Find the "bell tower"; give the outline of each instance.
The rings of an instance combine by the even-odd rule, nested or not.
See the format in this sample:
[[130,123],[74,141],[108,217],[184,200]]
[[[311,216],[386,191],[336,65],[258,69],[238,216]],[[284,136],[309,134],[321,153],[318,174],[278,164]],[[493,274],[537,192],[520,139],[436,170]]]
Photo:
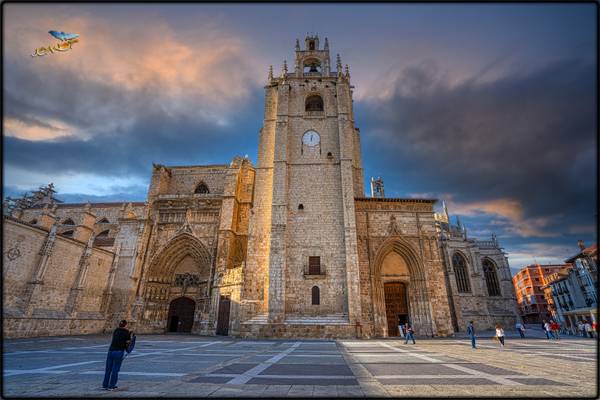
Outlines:
[[270,323],[289,324],[300,319],[326,316],[347,322],[353,328],[360,315],[359,277],[354,198],[364,196],[364,189],[359,130],[354,125],[349,67],[343,68],[338,54],[335,71],[331,69],[328,38],[321,44],[318,35],[307,35],[302,49],[298,39],[295,44],[294,71],[288,71],[287,62],[283,62],[280,75],[275,77],[270,68],[265,89],[265,110],[263,127],[260,131],[258,160],[256,171],[254,207],[252,211],[247,264],[244,280],[244,297],[249,300],[246,316],[250,319],[262,315]]

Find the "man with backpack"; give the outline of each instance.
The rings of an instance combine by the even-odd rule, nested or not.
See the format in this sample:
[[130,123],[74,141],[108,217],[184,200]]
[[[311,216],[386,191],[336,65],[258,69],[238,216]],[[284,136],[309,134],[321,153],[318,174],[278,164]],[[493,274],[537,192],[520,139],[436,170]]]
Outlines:
[[111,391],[117,389],[118,374],[123,360],[125,358],[126,352],[130,353],[133,348],[132,344],[135,344],[135,335],[125,327],[127,326],[127,320],[121,320],[118,327],[114,330],[111,343],[109,349],[106,364],[105,374],[102,386],[104,390],[107,390]]

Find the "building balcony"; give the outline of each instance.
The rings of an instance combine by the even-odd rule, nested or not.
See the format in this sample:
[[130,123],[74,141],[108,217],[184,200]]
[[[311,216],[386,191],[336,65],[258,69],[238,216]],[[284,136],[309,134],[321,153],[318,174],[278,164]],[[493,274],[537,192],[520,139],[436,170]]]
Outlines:
[[305,111],[305,116],[308,117],[321,117],[325,115],[324,111],[307,111],[309,110]]
[[324,278],[326,277],[326,273],[324,265],[321,264],[318,268],[314,266],[310,266],[306,263],[303,268],[303,277],[306,279],[319,279]]

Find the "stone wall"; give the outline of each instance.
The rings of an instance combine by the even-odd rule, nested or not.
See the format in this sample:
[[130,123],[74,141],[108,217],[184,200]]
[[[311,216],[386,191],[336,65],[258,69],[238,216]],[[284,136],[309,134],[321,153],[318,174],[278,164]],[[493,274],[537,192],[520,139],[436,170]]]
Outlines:
[[[440,242],[442,252],[444,256],[450,291],[450,296],[453,303],[454,325],[457,330],[465,332],[469,321],[473,320],[475,328],[479,330],[492,329],[498,324],[511,328],[516,324],[516,301],[511,278],[511,273],[505,253],[496,245],[491,246],[488,242],[485,246],[479,246],[478,241],[455,234],[445,234],[445,239]],[[470,290],[466,292],[459,292],[452,260],[454,253],[460,254],[466,260]],[[501,292],[501,296],[489,296],[482,264],[484,258],[491,260],[495,266]]]
[[[145,207],[145,202],[116,202],[114,203],[77,203],[65,204],[55,203],[51,211],[56,216],[58,223],[58,234],[75,229],[77,225],[82,224],[84,213],[88,211],[94,214],[96,218],[96,222],[93,228],[95,236],[108,229],[108,239],[114,239],[120,227],[120,223],[119,219],[124,217],[126,213],[132,213],[139,217],[143,215]],[[41,207],[36,207],[24,210],[18,218],[27,222],[38,221],[43,213],[49,210]],[[97,243],[98,246],[104,247],[109,250],[113,250],[114,240],[110,240],[103,243]],[[70,218],[75,225],[67,225],[63,223]]]
[[314,324],[300,324],[278,323],[268,323],[264,324],[242,324],[239,337],[244,338],[263,338],[268,337],[298,339],[306,338],[319,339],[333,339],[354,338],[360,335],[360,329],[353,325],[349,324],[340,324],[332,325],[322,324],[318,325]]
[[106,289],[114,253],[97,248],[89,248],[87,243],[68,238],[57,236],[55,229],[49,230],[20,221],[10,217],[3,217],[3,236],[5,252],[3,256],[4,336],[10,338],[17,337],[95,333],[102,332],[105,322],[102,300]]

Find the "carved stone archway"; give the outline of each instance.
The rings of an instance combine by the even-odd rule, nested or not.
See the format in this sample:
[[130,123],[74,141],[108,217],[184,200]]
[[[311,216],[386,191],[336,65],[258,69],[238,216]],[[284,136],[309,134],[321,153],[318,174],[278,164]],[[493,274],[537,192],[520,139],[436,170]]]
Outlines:
[[410,322],[414,328],[417,335],[431,335],[434,330],[429,304],[429,296],[427,291],[426,278],[423,263],[410,243],[399,236],[392,236],[384,241],[377,250],[372,267],[372,284],[374,311],[374,335],[384,337],[388,336],[384,289],[384,280],[382,274],[383,261],[389,253],[394,252],[403,258],[409,268],[409,279],[401,280],[406,284],[408,295],[408,300],[410,312]]
[[[199,239],[188,233],[181,233],[174,237],[160,250],[156,254],[150,262],[144,285],[143,295],[144,305],[143,317],[141,322],[153,331],[164,331],[168,329],[168,321],[169,305],[174,299],[184,296],[194,300],[196,305],[193,332],[198,330],[198,323],[202,315],[207,315],[209,306],[209,293],[211,278],[211,270],[212,260],[209,252]],[[176,275],[176,271],[183,262],[193,266],[190,272],[189,268],[184,274]]]

